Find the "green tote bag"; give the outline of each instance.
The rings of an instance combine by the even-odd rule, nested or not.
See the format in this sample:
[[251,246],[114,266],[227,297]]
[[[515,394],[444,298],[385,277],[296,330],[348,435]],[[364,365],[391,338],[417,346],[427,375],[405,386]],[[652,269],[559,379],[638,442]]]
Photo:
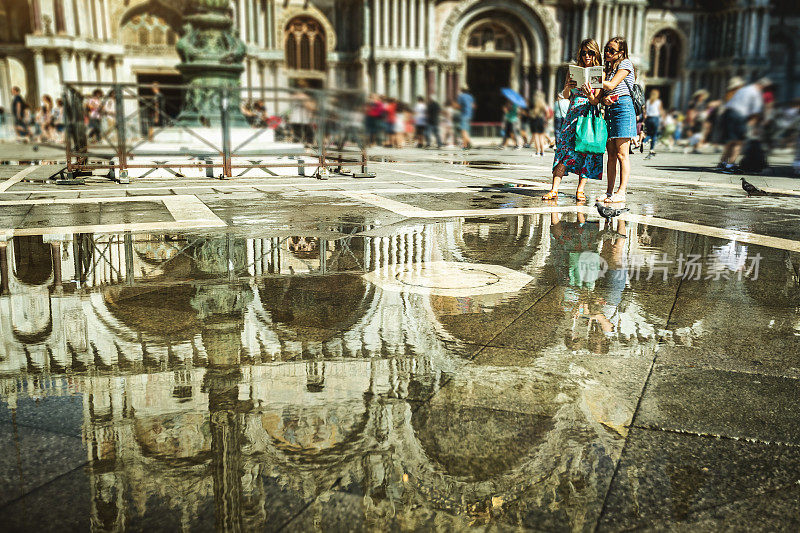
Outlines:
[[606,122],[602,117],[597,107],[592,106],[590,111],[585,115],[579,117],[576,126],[575,151],[582,153],[603,154],[606,149],[606,142],[608,136]]

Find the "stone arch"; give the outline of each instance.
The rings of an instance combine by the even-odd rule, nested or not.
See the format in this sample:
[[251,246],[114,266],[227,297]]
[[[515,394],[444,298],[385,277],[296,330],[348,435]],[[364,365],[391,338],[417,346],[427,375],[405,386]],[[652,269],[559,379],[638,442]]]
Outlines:
[[[677,27],[669,26],[665,26],[654,31],[651,37],[648,41],[648,71],[651,77],[657,78],[661,77],[674,79],[679,77],[683,71],[688,49],[688,38]],[[664,53],[654,49],[656,42],[659,38],[667,39],[674,37],[677,50],[677,54],[672,55],[668,52]],[[666,71],[672,70],[669,64],[674,64],[674,72],[667,72],[668,76],[659,76],[659,72],[663,72],[664,62],[667,62]],[[662,46],[670,46],[668,43]]]
[[493,11],[502,11],[516,16],[529,31],[535,45],[535,56],[530,59],[541,65],[548,63],[553,64],[558,63],[557,49],[548,43],[557,43],[559,39],[555,21],[550,13],[537,3],[529,0],[471,0],[460,3],[452,10],[441,30],[438,53],[441,59],[455,62],[460,60],[459,55],[459,48],[460,40],[466,26],[479,18],[481,14]]
[[289,20],[284,30],[284,40],[285,56],[287,67],[293,70],[316,71],[325,72],[327,67],[326,61],[327,51],[326,45],[327,37],[324,27],[318,20],[312,17],[298,16]]
[[182,34],[182,23],[183,17],[179,8],[173,4],[159,0],[140,0],[136,1],[123,3],[117,3],[111,14],[112,26],[112,33],[116,38],[118,42],[121,42],[121,31],[124,25],[130,21],[133,17],[149,13],[157,16],[163,19],[177,35]]
[[676,24],[668,23],[648,28],[647,36],[645,40],[647,44],[647,55],[644,59],[648,63],[639,67],[637,64],[637,68],[646,68],[647,72],[651,68],[649,51],[652,42],[661,32],[673,32],[677,37],[680,49],[677,60],[678,70],[677,74],[678,76],[684,72],[687,57],[689,48],[689,38]]
[[[336,32],[333,26],[325,15],[316,7],[309,5],[305,8],[299,7],[291,7],[283,10],[277,22],[276,26],[281,32],[284,31],[291,20],[297,17],[309,17],[316,20],[322,27],[325,33],[326,45],[326,50],[328,54],[333,53],[336,48]],[[331,58],[326,58],[330,61]]]

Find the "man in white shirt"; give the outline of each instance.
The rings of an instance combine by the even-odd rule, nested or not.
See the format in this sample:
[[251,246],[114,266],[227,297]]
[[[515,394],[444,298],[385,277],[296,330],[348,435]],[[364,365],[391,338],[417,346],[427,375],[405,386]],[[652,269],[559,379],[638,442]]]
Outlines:
[[740,153],[743,142],[746,138],[748,124],[754,123],[763,108],[763,89],[772,83],[769,79],[763,78],[749,85],[744,85],[744,80],[737,76],[730,80],[727,89],[728,94],[733,93],[725,105],[725,110],[722,117],[722,139],[725,145],[720,164],[720,168],[723,172],[732,173],[736,171],[735,163]]
[[420,148],[424,146],[427,123],[427,106],[425,103],[424,98],[420,96],[421,97],[417,97],[417,101],[414,108],[414,112],[415,134],[417,142],[417,147]]

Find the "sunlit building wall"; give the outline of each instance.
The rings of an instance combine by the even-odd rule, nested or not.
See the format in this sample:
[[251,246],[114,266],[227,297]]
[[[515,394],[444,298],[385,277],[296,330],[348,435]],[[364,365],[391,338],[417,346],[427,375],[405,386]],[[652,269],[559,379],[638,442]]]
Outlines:
[[[644,0],[534,1],[527,0],[451,1],[417,0],[234,0],[231,5],[235,26],[248,48],[242,81],[252,99],[266,96],[260,88],[295,86],[322,87],[355,87],[410,101],[419,96],[454,97],[461,85],[470,85],[478,101],[477,120],[495,120],[502,102],[496,88],[508,85],[529,97],[538,88],[551,95],[561,84],[578,42],[589,35],[602,43],[614,35],[626,35],[639,78],[649,86],[660,88],[669,106],[683,106],[697,89],[706,88],[717,98],[732,75],[754,78],[768,73],[778,84],[778,102],[798,97],[796,63],[800,10],[797,3],[786,0]],[[32,104],[43,94],[59,95],[62,81],[102,82],[180,83],[174,42],[182,35],[181,1],[155,0],[0,0],[0,105],[9,106],[11,86],[18,85]]]

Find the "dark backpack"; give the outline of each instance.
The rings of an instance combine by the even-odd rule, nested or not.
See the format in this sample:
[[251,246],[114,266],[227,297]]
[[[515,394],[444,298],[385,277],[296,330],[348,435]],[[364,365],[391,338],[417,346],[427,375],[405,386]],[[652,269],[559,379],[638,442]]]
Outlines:
[[749,173],[762,173],[768,166],[766,154],[760,141],[756,139],[749,139],[744,145],[742,152],[742,157],[739,166],[742,171]]
[[628,83],[626,79],[623,79],[628,89],[632,99],[635,113],[638,116],[643,114],[645,103],[645,99],[644,92],[641,86],[634,82],[633,87]]

